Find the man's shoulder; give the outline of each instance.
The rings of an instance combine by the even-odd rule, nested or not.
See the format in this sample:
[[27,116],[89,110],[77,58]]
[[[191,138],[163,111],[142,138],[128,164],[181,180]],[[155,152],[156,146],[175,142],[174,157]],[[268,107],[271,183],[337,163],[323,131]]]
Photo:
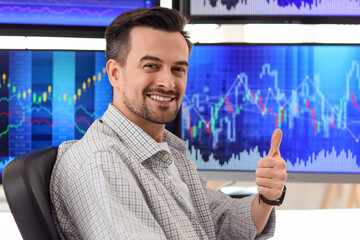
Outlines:
[[104,125],[97,119],[89,128],[83,137],[79,140],[74,140],[66,141],[60,144],[57,157],[56,164],[55,166],[59,168],[67,168],[68,171],[75,171],[80,168],[81,168],[83,164],[93,164],[97,162],[105,162],[100,159],[95,156],[103,155],[111,156],[112,155],[119,155],[119,153],[126,153],[126,147],[123,142],[112,129]]
[[66,152],[77,142],[79,141],[77,140],[71,140],[63,142],[59,145],[57,156],[57,159],[61,159]]

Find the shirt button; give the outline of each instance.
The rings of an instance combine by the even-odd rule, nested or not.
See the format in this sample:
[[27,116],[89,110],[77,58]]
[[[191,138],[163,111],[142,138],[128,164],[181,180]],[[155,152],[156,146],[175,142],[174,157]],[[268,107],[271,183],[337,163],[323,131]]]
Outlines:
[[191,217],[194,218],[195,218],[195,216],[192,212],[191,214]]
[[168,179],[171,181],[173,181],[173,176],[169,175],[171,176],[168,176]]
[[168,153],[165,153],[164,156],[167,160],[169,157],[170,157]]

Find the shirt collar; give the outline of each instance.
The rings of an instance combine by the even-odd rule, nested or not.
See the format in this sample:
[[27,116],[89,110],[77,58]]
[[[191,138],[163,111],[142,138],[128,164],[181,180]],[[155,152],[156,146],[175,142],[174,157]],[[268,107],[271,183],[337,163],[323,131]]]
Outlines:
[[172,133],[165,129],[163,137],[163,141],[168,143],[168,145],[172,147],[181,151],[186,152],[187,145],[186,142],[181,139]]
[[[154,139],[134,123],[125,117],[114,105],[110,103],[108,108],[104,114],[102,119],[118,136],[126,145],[129,148],[133,155],[135,155],[140,162],[144,161],[155,155],[159,155],[158,157],[167,161],[167,160],[172,161],[168,157],[165,150],[162,150]],[[169,146],[185,152],[186,150],[186,143],[173,134],[166,130],[164,131],[163,141],[167,142]]]

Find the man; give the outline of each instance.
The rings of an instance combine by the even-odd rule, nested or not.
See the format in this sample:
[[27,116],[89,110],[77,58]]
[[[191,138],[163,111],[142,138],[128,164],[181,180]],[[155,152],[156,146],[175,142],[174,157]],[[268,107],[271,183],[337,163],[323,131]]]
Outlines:
[[165,123],[172,121],[176,116],[186,89],[188,61],[192,45],[183,29],[186,21],[177,11],[158,7],[151,9],[139,9],[120,14],[108,27],[105,35],[107,42],[106,54],[107,58],[107,70],[110,82],[113,87],[113,101],[102,118],[95,121],[81,140],[65,142],[60,145],[57,160],[52,174],[50,190],[54,216],[61,238],[74,239],[242,239],[267,238],[273,235],[275,223],[275,215],[271,201],[277,201],[282,195],[286,177],[286,164],[280,156],[279,147],[281,139],[281,130],[275,130],[272,140],[272,146],[268,157],[259,160],[256,180],[260,195],[252,196],[237,200],[220,193],[205,188],[205,183],[201,181],[197,173],[195,164],[185,157],[186,144],[181,140],[164,129]]

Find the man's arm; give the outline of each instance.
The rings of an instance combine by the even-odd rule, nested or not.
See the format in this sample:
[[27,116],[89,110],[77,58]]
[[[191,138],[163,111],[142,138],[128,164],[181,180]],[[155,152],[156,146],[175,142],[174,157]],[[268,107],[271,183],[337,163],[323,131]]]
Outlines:
[[[255,224],[252,210],[252,206],[256,201],[256,196],[254,195],[239,199],[233,198],[220,192],[210,189],[206,189],[207,196],[209,201],[210,210],[212,215],[217,239],[229,240],[236,239],[255,239],[257,235],[260,239],[266,239],[273,236],[275,227],[275,212],[271,211],[265,221],[266,228],[258,236]],[[260,212],[259,216],[263,216],[263,212]]]
[[286,163],[280,154],[279,148],[281,141],[282,137],[282,133],[280,129],[275,129],[272,136],[271,143],[271,147],[268,154],[266,158],[263,158],[258,161],[258,168],[256,171],[256,179],[255,181],[258,186],[259,195],[256,196],[252,204],[252,216],[256,227],[257,235],[258,235],[262,232],[266,225],[271,212],[274,207],[265,203],[264,203],[260,197],[260,195],[269,200],[272,201],[276,200],[280,198],[284,189],[285,183],[287,177],[286,168]]
[[258,196],[257,194],[252,203],[251,212],[252,216],[256,229],[257,236],[259,236],[263,231],[268,221],[270,215],[273,209],[273,206],[268,205],[263,202],[262,203],[261,199],[259,204],[259,194]]
[[[217,238],[222,239],[253,239],[258,236],[258,239],[266,239],[274,235],[275,223],[275,214],[273,206],[268,205],[261,200],[259,201],[259,195],[251,196],[240,199],[233,199],[220,192],[215,191],[210,189],[206,189],[208,200],[214,223],[215,230]],[[258,168],[256,172],[256,183],[258,186],[259,194],[271,201],[279,199],[282,193],[286,178],[286,162],[280,157],[279,147],[281,140],[281,130],[278,129],[274,131],[271,148],[267,157],[263,158],[258,161]]]

